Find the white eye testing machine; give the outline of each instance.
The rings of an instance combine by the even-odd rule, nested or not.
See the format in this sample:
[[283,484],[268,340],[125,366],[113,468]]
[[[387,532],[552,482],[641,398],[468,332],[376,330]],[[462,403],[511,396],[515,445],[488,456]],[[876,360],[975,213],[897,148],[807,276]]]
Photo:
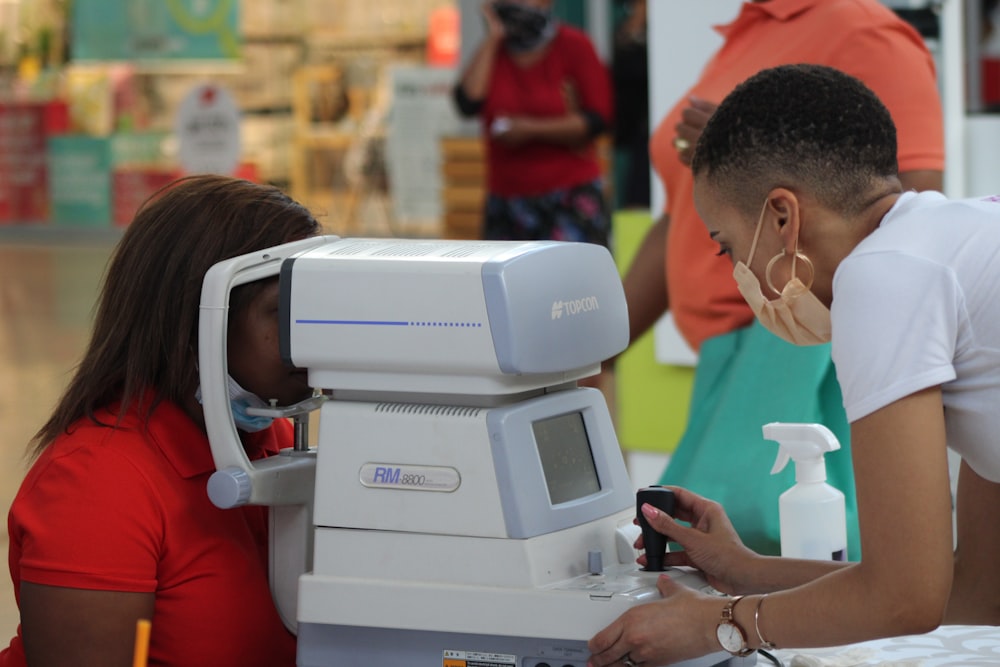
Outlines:
[[[205,277],[200,328],[200,371],[207,429],[217,470],[209,484],[209,496],[219,506],[271,505],[271,589],[280,614],[297,637],[299,667],[363,665],[383,667],[585,667],[588,639],[633,605],[657,599],[656,572],[643,572],[635,563],[635,497],[602,392],[575,384],[628,345],[628,325],[624,294],[616,266],[606,248],[583,243],[346,239],[328,236],[291,243],[216,264]],[[237,436],[226,391],[226,339],[229,293],[237,285],[280,274],[280,348],[286,363],[306,369],[317,396],[297,405],[250,410],[296,421],[296,446],[264,460],[249,462]],[[683,666],[753,665],[756,658],[735,658],[721,651]],[[668,573],[689,586],[707,590],[704,579],[689,570],[673,569]],[[319,409],[317,447],[308,445],[308,412]]]

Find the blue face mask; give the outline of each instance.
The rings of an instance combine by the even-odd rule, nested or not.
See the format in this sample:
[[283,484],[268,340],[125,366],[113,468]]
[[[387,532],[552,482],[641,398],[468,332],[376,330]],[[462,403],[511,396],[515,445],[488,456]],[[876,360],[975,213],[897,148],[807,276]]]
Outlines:
[[[235,424],[238,429],[247,432],[257,432],[270,427],[274,418],[247,414],[247,408],[252,407],[258,408],[269,407],[269,404],[254,394],[241,387],[231,376],[227,374],[227,388],[232,413]],[[202,403],[202,395],[200,386],[195,395],[197,402]]]

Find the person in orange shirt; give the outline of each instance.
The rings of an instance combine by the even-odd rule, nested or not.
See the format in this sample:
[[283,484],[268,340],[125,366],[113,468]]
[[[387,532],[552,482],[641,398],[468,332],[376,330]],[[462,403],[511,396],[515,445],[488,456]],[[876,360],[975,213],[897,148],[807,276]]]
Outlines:
[[721,502],[746,545],[762,553],[779,554],[778,496],[795,482],[792,468],[772,477],[769,472],[777,450],[761,439],[761,425],[772,421],[824,423],[839,437],[843,449],[826,456],[830,482],[848,497],[849,558],[856,561],[860,555],[847,423],[828,345],[795,348],[762,329],[738,291],[729,262],[706,232],[693,204],[690,161],[697,138],[716,105],[735,86],[758,71],[776,65],[809,62],[834,67],[864,81],[888,107],[897,126],[900,179],[905,189],[941,189],[944,159],[942,112],[932,57],[917,31],[876,0],[760,0],[743,4],[736,20],[717,29],[725,41],[706,65],[698,81],[657,126],[650,141],[651,159],[667,195],[665,211],[647,234],[624,280],[633,340],[639,337],[669,308],[682,336],[699,355],[689,417],[684,434],[659,482],[684,487]]

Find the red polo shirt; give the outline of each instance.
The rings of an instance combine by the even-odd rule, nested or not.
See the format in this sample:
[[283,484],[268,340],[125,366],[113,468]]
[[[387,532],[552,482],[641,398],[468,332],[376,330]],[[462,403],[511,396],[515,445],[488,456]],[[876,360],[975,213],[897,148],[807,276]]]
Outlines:
[[494,119],[501,116],[561,117],[573,108],[598,113],[610,127],[612,119],[613,98],[609,72],[600,59],[586,34],[572,27],[561,25],[540,60],[527,67],[518,66],[502,46],[498,50],[481,116],[488,157],[488,185],[490,193],[504,197],[533,196],[594,181],[602,175],[594,142],[578,149],[537,141],[511,147],[491,139],[489,129]]
[[[295,638],[283,626],[270,596],[267,569],[267,507],[247,507],[221,511],[210,502],[205,488],[214,467],[206,434],[175,404],[163,403],[156,408],[145,432],[134,410],[119,428],[100,427],[85,418],[46,449],[29,471],[13,503],[8,519],[10,569],[17,596],[21,581],[61,587],[156,594],[148,661],[150,665],[268,667],[295,665]],[[248,454],[252,459],[266,457],[291,444],[291,425],[280,419],[271,428],[248,437]],[[0,653],[0,667],[25,666],[20,627],[9,648]],[[106,409],[97,415],[101,421],[114,424],[115,416]]]

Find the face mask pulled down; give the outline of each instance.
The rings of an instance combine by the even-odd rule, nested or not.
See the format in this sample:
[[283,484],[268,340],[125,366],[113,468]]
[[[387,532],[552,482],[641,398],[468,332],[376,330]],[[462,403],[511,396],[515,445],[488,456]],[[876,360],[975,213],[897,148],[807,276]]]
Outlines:
[[[829,310],[809,289],[815,272],[809,259],[797,250],[791,257],[792,277],[780,292],[774,286],[771,280],[771,272],[777,261],[788,255],[783,251],[770,260],[766,268],[765,275],[769,288],[779,296],[774,300],[768,300],[762,292],[759,281],[748,267],[753,258],[767,207],[766,201],[756,227],[747,262],[738,261],[734,267],[733,276],[740,292],[760,322],[767,330],[788,342],[797,345],[816,345],[829,342],[831,338],[831,320]],[[810,273],[810,285],[806,285],[795,275],[798,263],[806,265]]]
[[[269,407],[269,404],[237,383],[235,379],[227,373],[227,390],[230,400],[231,409],[234,421],[238,429],[247,432],[257,432],[268,428],[273,422],[273,418],[269,417],[247,414],[247,408],[251,407],[260,408]],[[201,404],[203,399],[200,386],[195,395],[197,401]]]

